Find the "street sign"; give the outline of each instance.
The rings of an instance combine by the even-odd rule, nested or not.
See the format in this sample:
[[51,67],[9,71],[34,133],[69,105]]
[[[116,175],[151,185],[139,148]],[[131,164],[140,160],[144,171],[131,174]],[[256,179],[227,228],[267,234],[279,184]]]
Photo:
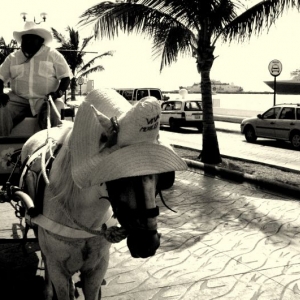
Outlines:
[[280,61],[275,59],[276,60],[272,60],[269,64],[268,68],[271,75],[275,77],[280,75],[280,74],[282,70],[282,65]]
[[81,85],[84,83],[84,79],[81,77],[80,76],[77,80],[77,82],[80,86]]

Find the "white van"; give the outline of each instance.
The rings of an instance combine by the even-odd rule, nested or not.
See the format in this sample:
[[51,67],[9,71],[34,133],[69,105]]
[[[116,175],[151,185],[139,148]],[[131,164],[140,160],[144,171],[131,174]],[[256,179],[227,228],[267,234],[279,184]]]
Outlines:
[[115,90],[122,95],[125,98],[132,104],[136,103],[136,101],[138,101],[143,98],[147,96],[152,96],[156,98],[158,99],[156,100],[162,101],[163,99],[163,97],[160,89],[156,88],[127,88],[119,89],[119,88]]
[[202,101],[196,100],[181,99],[179,100],[170,100],[166,101],[161,104],[162,109],[161,116],[161,120],[160,125],[169,125],[171,130],[177,131],[176,130],[181,127],[196,127],[201,133],[203,129],[203,116]]

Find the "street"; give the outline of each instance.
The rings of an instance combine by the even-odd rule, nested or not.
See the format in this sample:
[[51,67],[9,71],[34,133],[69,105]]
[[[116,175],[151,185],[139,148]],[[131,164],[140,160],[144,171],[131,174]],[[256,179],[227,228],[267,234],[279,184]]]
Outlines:
[[[253,144],[247,142],[242,134],[238,133],[239,124],[234,124],[236,127],[236,131],[232,132],[225,132],[222,130],[226,130],[227,122],[215,122],[216,124],[219,147],[221,155],[236,157],[253,161],[274,165],[274,157],[276,157],[276,162],[278,166],[293,169],[300,171],[300,159],[299,152],[292,149],[289,143],[283,142],[278,142],[275,140],[262,139],[258,138],[257,142]],[[177,132],[170,131],[169,127],[166,126],[161,128],[160,134],[163,139],[166,139],[170,144],[183,146],[201,150],[202,148],[202,133],[199,133],[196,129],[190,128],[185,128],[181,129]],[[232,124],[229,125],[232,129]]]

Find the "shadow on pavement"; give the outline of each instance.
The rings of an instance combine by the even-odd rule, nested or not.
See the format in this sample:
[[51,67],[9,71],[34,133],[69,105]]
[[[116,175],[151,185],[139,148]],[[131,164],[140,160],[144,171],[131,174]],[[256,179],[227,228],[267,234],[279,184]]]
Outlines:
[[1,293],[1,300],[17,300],[21,299],[40,300],[44,298],[43,294],[44,284],[43,271],[40,264],[39,252],[39,247],[37,242],[28,243],[25,247],[27,254],[23,252],[21,244],[17,243],[13,240],[11,243],[7,242],[0,242],[0,271]]

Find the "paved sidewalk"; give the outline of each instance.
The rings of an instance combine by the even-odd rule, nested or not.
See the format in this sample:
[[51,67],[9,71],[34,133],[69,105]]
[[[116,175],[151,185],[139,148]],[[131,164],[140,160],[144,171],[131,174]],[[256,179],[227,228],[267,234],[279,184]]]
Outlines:
[[[102,289],[102,299],[111,300],[152,300],[157,299],[188,300],[193,299],[210,300],[214,299],[269,300],[295,300],[300,298],[300,243],[298,238],[300,234],[300,203],[291,199],[281,197],[257,190],[250,185],[233,183],[202,175],[202,171],[195,172],[190,170],[183,172],[177,172],[174,187],[163,193],[168,205],[178,213],[174,213],[164,207],[158,198],[158,203],[160,207],[159,230],[162,234],[161,246],[155,256],[144,260],[131,258],[125,241],[112,245],[109,269],[105,278],[107,283]],[[42,299],[43,272],[37,243],[28,244],[29,255],[25,258],[17,244],[1,244],[0,245],[0,258],[1,300],[26,299]],[[1,204],[0,209],[2,218],[0,220],[0,237],[17,238],[21,236],[21,226],[13,214],[12,208],[7,204]],[[78,300],[84,299],[80,288]],[[4,296],[7,290],[9,296]]]

